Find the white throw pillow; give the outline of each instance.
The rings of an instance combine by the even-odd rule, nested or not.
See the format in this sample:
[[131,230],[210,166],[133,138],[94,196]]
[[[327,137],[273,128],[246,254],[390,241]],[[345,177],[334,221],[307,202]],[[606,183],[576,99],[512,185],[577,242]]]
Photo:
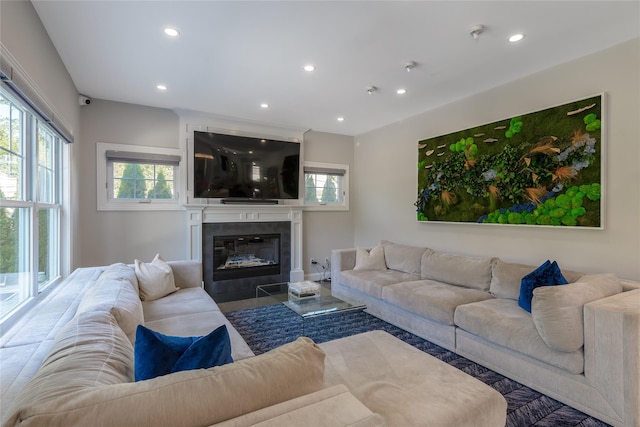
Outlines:
[[356,248],[356,261],[354,270],[387,270],[384,254],[384,249],[382,245],[378,245],[369,251],[364,248]]
[[145,263],[137,259],[135,261],[135,272],[138,280],[141,300],[148,301],[156,300],[176,291],[180,289],[175,286],[174,274],[171,267],[161,258],[160,254],[156,254],[151,263]]
[[557,286],[542,286],[533,290],[532,317],[539,334],[545,343],[552,349],[563,352],[573,352],[579,350],[584,344],[584,327],[583,306],[588,303],[603,298],[620,293],[623,289],[618,278],[611,274],[583,275],[578,282]]

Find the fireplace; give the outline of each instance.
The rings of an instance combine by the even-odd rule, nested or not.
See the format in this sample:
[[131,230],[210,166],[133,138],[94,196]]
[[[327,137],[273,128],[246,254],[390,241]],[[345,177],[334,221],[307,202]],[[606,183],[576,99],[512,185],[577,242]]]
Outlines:
[[280,274],[280,234],[253,234],[249,235],[229,236],[213,236],[213,280],[215,281],[262,276],[267,275]]
[[204,223],[202,229],[202,250],[203,278],[205,289],[217,302],[222,302],[255,297],[255,289],[258,285],[290,281],[291,264],[291,222],[274,221],[272,222],[246,222]]

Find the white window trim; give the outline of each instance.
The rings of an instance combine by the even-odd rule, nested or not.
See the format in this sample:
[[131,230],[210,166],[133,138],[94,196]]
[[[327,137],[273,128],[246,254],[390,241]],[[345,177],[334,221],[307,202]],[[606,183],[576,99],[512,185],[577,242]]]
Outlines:
[[[23,252],[19,270],[29,275],[28,283],[20,286],[19,292],[26,297],[10,310],[0,316],[0,329],[8,330],[14,325],[30,310],[61,282],[63,274],[68,274],[70,263],[70,227],[71,215],[66,214],[69,210],[69,200],[70,188],[67,174],[69,166],[70,144],[64,143],[64,137],[37,111],[33,109],[27,101],[15,96],[14,90],[7,90],[2,84],[0,94],[16,106],[24,114],[20,130],[24,132],[22,145],[24,160],[21,180],[22,192],[18,200],[0,199],[0,206],[7,208],[25,209],[25,231],[18,237],[26,243]],[[38,156],[39,144],[38,137],[40,129],[50,132],[60,145],[55,160],[54,174],[55,186],[53,200],[45,202],[39,201],[38,186]],[[49,248],[49,277],[46,283],[38,283],[39,232],[38,215],[40,209],[51,209],[57,211],[58,218],[54,225],[57,238]]]
[[[350,191],[349,182],[349,165],[347,164],[321,163],[317,162],[304,161],[303,164],[303,171],[301,188],[302,196],[301,198],[304,204],[303,210],[308,211],[349,211],[349,195]],[[311,167],[311,168],[344,170],[345,172],[343,179],[343,202],[340,204],[307,204],[304,199],[305,187],[305,178],[304,167]]]
[[[179,149],[144,146],[139,146],[126,144],[106,143],[98,142],[96,145],[97,185],[96,189],[97,199],[97,211],[150,211],[183,210],[185,192],[184,190],[186,181],[185,155],[183,151]],[[145,201],[135,200],[136,201],[117,200],[109,199],[108,192],[109,179],[108,170],[107,151],[117,151],[146,154],[157,154],[180,157],[174,188],[178,193],[178,197],[170,201],[166,200],[145,199]]]

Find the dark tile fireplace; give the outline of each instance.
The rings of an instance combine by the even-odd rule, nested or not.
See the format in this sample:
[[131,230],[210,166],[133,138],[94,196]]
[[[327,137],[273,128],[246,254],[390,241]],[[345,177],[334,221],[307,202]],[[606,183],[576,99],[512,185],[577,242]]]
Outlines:
[[241,222],[203,223],[202,248],[203,278],[205,289],[214,300],[222,302],[255,297],[255,289],[257,285],[289,281],[291,265],[291,223],[283,221],[273,222]]

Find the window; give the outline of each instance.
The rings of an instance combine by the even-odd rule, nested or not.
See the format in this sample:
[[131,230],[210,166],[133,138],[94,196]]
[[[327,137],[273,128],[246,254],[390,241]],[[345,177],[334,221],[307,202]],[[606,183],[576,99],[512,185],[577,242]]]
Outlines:
[[304,199],[305,206],[310,210],[348,210],[348,165],[305,162],[304,167],[305,194]]
[[180,193],[179,188],[180,164],[182,157],[178,149],[170,149],[117,144],[97,143],[98,181],[98,210],[168,210],[180,208]]
[[61,269],[61,246],[62,168],[64,143],[59,134],[54,130],[27,106],[0,88],[0,321],[5,320],[28,300],[35,296],[59,278]]

